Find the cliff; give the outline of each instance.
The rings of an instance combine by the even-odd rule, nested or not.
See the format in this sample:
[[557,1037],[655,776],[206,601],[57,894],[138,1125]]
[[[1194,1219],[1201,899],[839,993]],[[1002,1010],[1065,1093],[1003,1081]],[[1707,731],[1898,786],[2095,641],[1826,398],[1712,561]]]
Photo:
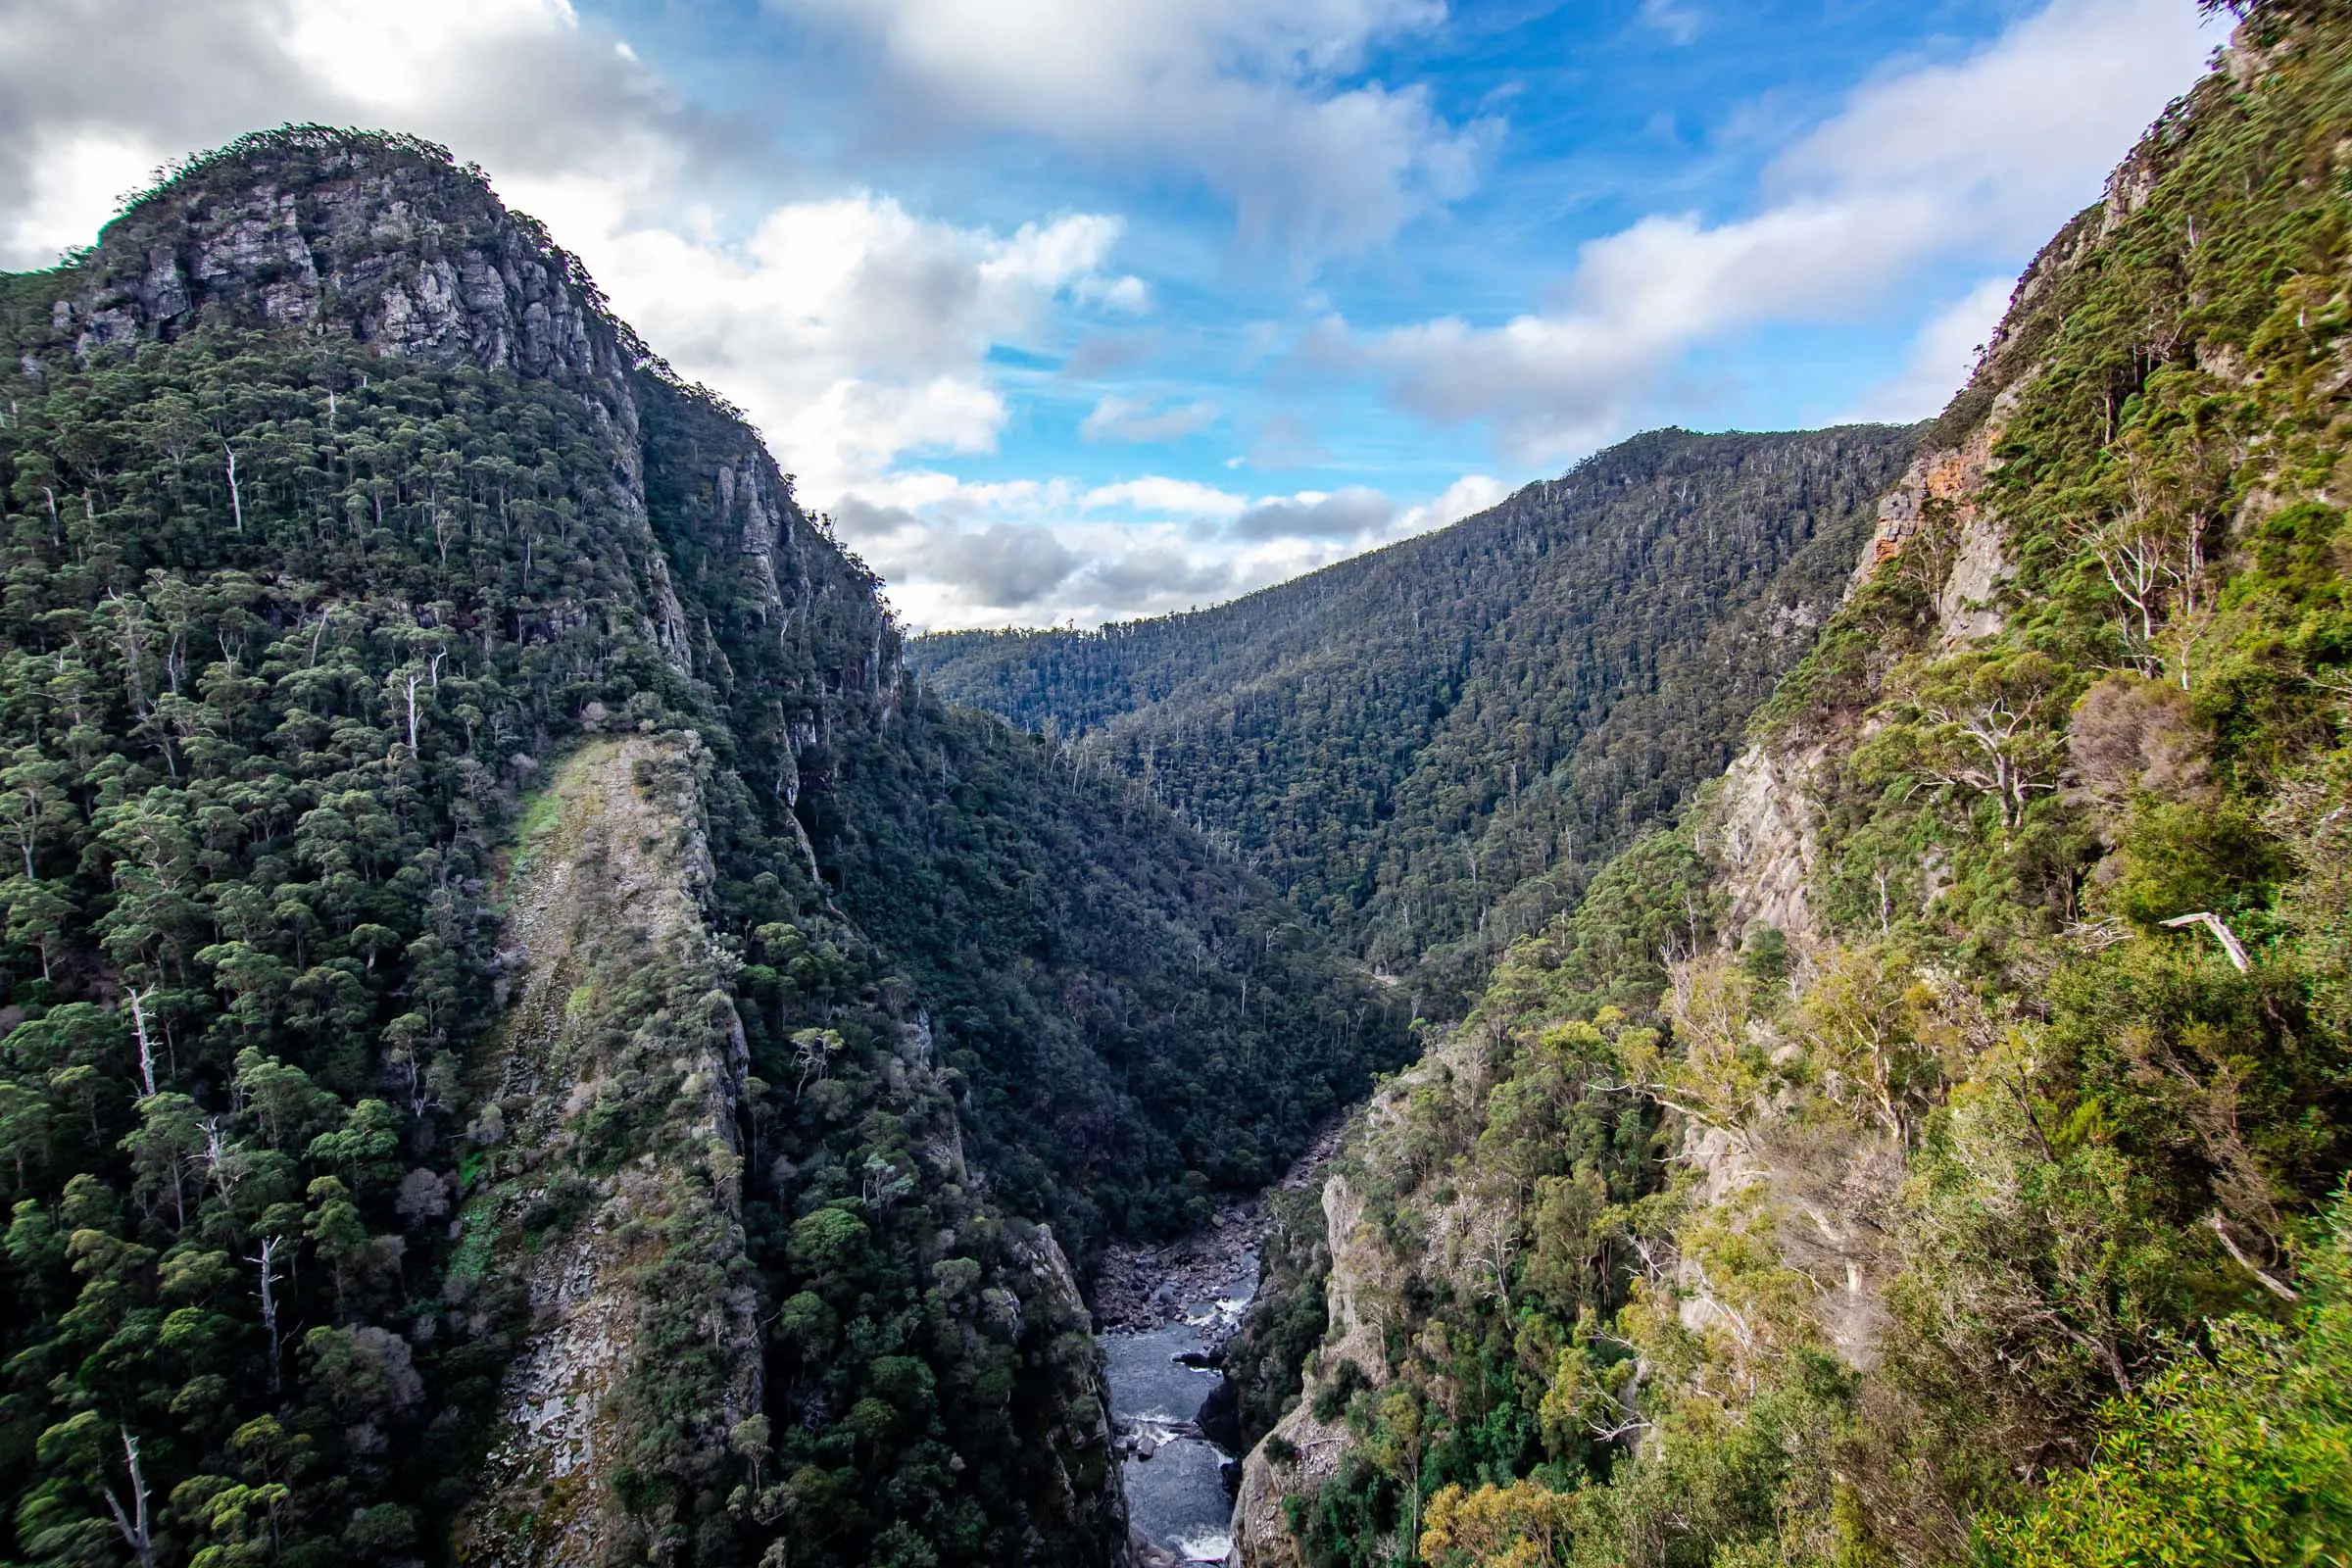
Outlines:
[[[2331,1330],[2352,1110],[2335,1076],[2347,1054],[2341,898],[2345,712],[2332,673],[2346,645],[2347,344],[2345,99],[2352,31],[2341,6],[2256,6],[2215,73],[2173,108],[2031,267],[1982,363],[1884,497],[1841,605],[1750,725],[1748,751],[1674,823],[1603,869],[1577,909],[1513,950],[1453,1038],[1391,1089],[1351,1154],[1330,1298],[1386,1302],[1382,1365],[1341,1382],[1326,1350],[1286,1426],[1345,1435],[1310,1470],[1250,1456],[1244,1560],[1366,1563],[1411,1549],[1436,1562],[2049,1562],[2240,1551],[2261,1531],[2305,1552],[2339,1549],[2341,1525],[2304,1508],[2328,1483],[2215,1440],[2241,1419],[2316,1432],[2342,1406]],[[2279,1383],[2229,1348],[2227,1378],[2187,1345],[2265,1345]]]
[[203,329],[263,331],[286,327],[344,337],[402,358],[563,379],[616,393],[645,351],[609,317],[587,273],[530,220],[505,210],[476,170],[455,168],[438,148],[411,138],[297,126],[252,136],[183,164],[159,187],[135,199],[74,267],[72,282],[51,304],[51,326],[82,355],[109,345],[176,340]]
[[[11,1363],[68,1367],[0,1416],[12,1546],[111,1530],[108,1492],[176,1510],[158,1561],[269,1538],[289,1554],[517,1563],[938,1560],[1107,1562],[1127,1541],[1078,1272],[1107,1232],[1179,1222],[1204,1169],[1230,1182],[1282,1158],[1402,1049],[1402,1029],[1259,886],[1133,791],[1064,770],[1037,741],[921,697],[874,578],[798,507],[789,480],[735,410],[676,377],[612,316],[581,269],[437,147],[399,136],[289,126],[189,162],[59,270],[0,278],[7,370],[4,743],[33,801],[0,945],[14,1244],[0,1266]],[[129,1368],[85,1351],[176,1314],[172,1357]],[[102,1401],[118,1415],[108,1448],[71,1423]]]

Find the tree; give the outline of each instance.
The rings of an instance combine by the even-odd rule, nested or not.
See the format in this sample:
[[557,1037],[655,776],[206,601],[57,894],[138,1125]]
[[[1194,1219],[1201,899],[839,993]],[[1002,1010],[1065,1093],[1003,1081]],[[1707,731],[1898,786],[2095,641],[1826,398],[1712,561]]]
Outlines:
[[1970,651],[1919,666],[1892,682],[1899,695],[1895,711],[1913,724],[1920,762],[1930,778],[1965,787],[1994,800],[2003,828],[2017,828],[2034,797],[2055,791],[2064,755],[2064,723],[2070,692],[2068,675],[2049,658],[2034,652],[2003,653]]
[[1418,1537],[1418,1555],[1438,1568],[1545,1568],[1558,1561],[1557,1548],[1566,1543],[1573,1519],[1574,1499],[1529,1479],[1502,1488],[1489,1484],[1472,1491],[1449,1483],[1430,1498],[1427,1530]]

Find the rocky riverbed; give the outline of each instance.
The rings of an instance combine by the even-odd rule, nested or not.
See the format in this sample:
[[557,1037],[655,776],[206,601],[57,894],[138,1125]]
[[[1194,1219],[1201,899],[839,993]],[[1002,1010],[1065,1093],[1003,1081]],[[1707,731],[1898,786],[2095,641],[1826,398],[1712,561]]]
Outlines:
[[[1139,1568],[1224,1562],[1230,1549],[1235,1456],[1211,1438],[1232,1420],[1232,1395],[1218,1367],[1258,1284],[1258,1250],[1269,1222],[1263,1194],[1221,1203],[1207,1228],[1165,1245],[1112,1248],[1096,1278],[1095,1320],[1102,1350]],[[1286,1189],[1319,1183],[1340,1133],[1335,1126],[1277,1184]]]
[[1221,1201],[1206,1229],[1163,1245],[1112,1246],[1096,1272],[1093,1294],[1094,1320],[1099,1335],[1146,1331],[1177,1322],[1185,1316],[1185,1301],[1227,1287],[1245,1256],[1250,1260],[1250,1284],[1255,1289],[1254,1259],[1269,1223],[1265,1194],[1321,1185],[1326,1167],[1339,1144],[1345,1124],[1334,1124],[1316,1139],[1274,1187],[1255,1195]]

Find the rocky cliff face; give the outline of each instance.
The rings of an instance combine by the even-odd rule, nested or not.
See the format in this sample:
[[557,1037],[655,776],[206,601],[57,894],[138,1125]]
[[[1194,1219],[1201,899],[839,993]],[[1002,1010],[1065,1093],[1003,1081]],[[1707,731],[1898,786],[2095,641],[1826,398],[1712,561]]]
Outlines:
[[[702,905],[711,877],[693,752],[677,742],[633,736],[591,742],[567,760],[529,816],[512,885],[502,952],[514,998],[506,1025],[473,1065],[479,1107],[467,1137],[480,1152],[476,1192],[458,1221],[466,1239],[452,1271],[451,1296],[464,1298],[485,1275],[513,1275],[528,1298],[530,1319],[499,1398],[497,1426],[477,1493],[456,1531],[460,1560],[502,1568],[630,1560],[674,1521],[621,1495],[613,1478],[658,1443],[687,1455],[689,1473],[714,1479],[729,1468],[728,1434],[761,1407],[756,1293],[742,1266],[740,1100],[747,1068],[742,1034]],[[707,1352],[666,1368],[660,1389],[646,1375],[651,1361],[683,1341]]]
[[1344,1375],[1338,1369],[1348,1364],[1373,1388],[1386,1380],[1387,1359],[1378,1322],[1364,1297],[1378,1267],[1375,1239],[1361,1232],[1363,1200],[1344,1174],[1327,1177],[1322,1194],[1322,1213],[1333,1250],[1333,1265],[1325,1287],[1328,1326],[1324,1344],[1310,1362],[1300,1399],[1244,1458],[1233,1522],[1230,1568],[1294,1568],[1303,1560],[1285,1521],[1284,1496],[1313,1486],[1332,1475],[1353,1440],[1343,1419],[1324,1419],[1316,1413],[1314,1396]]
[[1727,771],[1714,807],[1712,831],[1707,836],[1730,905],[1722,925],[1725,940],[1736,947],[1756,927],[1770,927],[1797,940],[1810,936],[1814,925],[1805,888],[1817,851],[1814,798],[1808,784],[1810,772],[1825,760],[1820,749],[1789,759],[1758,742],[1741,755]]
[[613,385],[643,351],[612,322],[586,274],[531,221],[505,210],[473,171],[451,168],[436,148],[402,137],[309,128],[248,138],[192,163],[112,223],[82,269],[81,286],[53,306],[53,325],[83,350],[149,337],[170,340],[199,330],[307,326],[372,344],[388,354]]
[[2005,555],[2005,521],[1986,498],[1986,479],[1998,467],[1994,448],[2037,370],[2055,324],[2050,306],[2066,280],[2146,197],[2149,149],[2142,147],[2112,175],[2105,201],[2077,218],[2042,249],[2021,277],[2006,312],[1966,383],[1932,428],[1900,479],[1879,502],[1876,527],[1855,570],[1854,587],[1905,557],[1931,587],[1946,646],[1991,637],[2004,625],[1995,600],[2011,569]]

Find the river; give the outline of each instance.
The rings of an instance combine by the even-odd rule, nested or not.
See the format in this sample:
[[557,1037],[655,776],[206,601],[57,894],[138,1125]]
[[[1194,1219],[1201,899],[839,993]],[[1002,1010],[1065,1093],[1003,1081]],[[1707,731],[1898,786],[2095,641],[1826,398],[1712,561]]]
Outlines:
[[[1095,1311],[1132,1526],[1161,1563],[1224,1563],[1230,1551],[1233,1505],[1223,1469],[1234,1456],[1202,1435],[1197,1423],[1203,1402],[1223,1380],[1213,1364],[1233,1336],[1258,1286],[1259,1247],[1270,1224],[1265,1193],[1221,1203],[1207,1228],[1163,1246],[1112,1246],[1096,1276]],[[1337,1122],[1325,1129],[1276,1185],[1280,1189],[1320,1188],[1343,1130]]]
[[1234,1456],[1201,1435],[1194,1419],[1223,1375],[1208,1364],[1234,1332],[1258,1281],[1255,1246],[1238,1248],[1202,1248],[1208,1255],[1186,1260],[1149,1299],[1158,1325],[1111,1329],[1097,1336],[1105,1360],[1112,1415],[1123,1453],[1123,1482],[1133,1528],[1145,1541],[1181,1563],[1223,1563],[1231,1549],[1232,1499],[1224,1481],[1224,1467]]

